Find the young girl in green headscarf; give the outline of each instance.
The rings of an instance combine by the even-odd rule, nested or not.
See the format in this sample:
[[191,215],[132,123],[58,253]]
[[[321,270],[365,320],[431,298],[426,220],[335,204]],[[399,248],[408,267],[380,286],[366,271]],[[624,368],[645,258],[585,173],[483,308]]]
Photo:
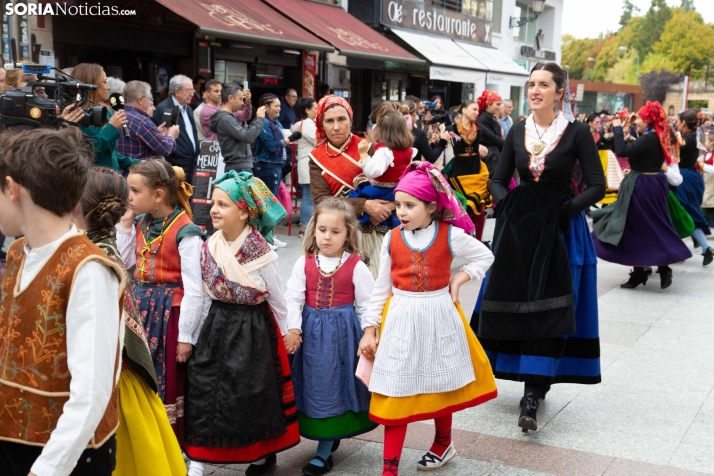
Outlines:
[[246,472],[248,476],[266,474],[276,463],[276,453],[296,445],[300,439],[286,347],[292,351],[300,345],[300,325],[291,326],[287,321],[287,310],[275,252],[265,237],[270,238],[272,228],[286,216],[286,212],[262,181],[253,177],[251,173],[230,171],[214,181],[211,214],[212,222],[217,231],[203,247],[201,258],[203,287],[213,300],[188,367],[186,400],[185,404],[186,436],[185,452],[192,461],[216,463],[252,463]]

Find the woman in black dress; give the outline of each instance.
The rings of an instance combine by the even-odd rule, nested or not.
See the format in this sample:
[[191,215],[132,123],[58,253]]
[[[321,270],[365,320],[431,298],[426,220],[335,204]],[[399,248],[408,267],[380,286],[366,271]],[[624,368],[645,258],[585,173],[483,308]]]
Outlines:
[[696,131],[699,125],[698,111],[694,109],[688,109],[678,115],[678,129],[682,135],[683,143],[680,149],[680,161],[679,166],[683,181],[676,189],[676,195],[683,207],[694,221],[695,228],[692,237],[695,247],[702,247],[703,265],[709,265],[714,259],[714,255],[711,248],[708,244],[705,235],[711,235],[711,231],[707,221],[701,210],[705,187],[703,176],[696,168],[699,151],[697,144]]
[[488,153],[484,161],[492,173],[496,170],[501,151],[504,143],[504,137],[503,130],[497,118],[500,116],[503,106],[502,98],[499,94],[493,91],[484,90],[477,102],[480,111],[476,122],[481,132],[481,144],[488,148]]
[[[537,63],[531,72],[528,87],[528,97],[531,113],[525,121],[515,123],[505,141],[498,167],[492,179],[491,189],[496,207],[496,225],[493,242],[494,261],[485,291],[480,314],[478,336],[489,357],[496,378],[525,382],[518,424],[524,432],[537,429],[536,414],[539,402],[554,383],[595,384],[601,382],[597,300],[596,257],[584,211],[604,197],[605,180],[599,155],[588,126],[564,115],[560,108],[567,86],[563,70],[556,63]],[[580,163],[588,189],[576,197],[571,185],[572,175],[576,162]],[[521,176],[521,184],[507,194],[507,187],[516,168]]]
[[416,126],[417,118],[417,104],[410,100],[405,100],[399,107],[399,112],[403,114],[408,123],[411,127],[411,132],[414,139],[412,146],[417,150],[417,154],[412,161],[420,161],[424,160],[433,163],[443,154],[450,137],[448,133],[444,132],[440,134],[438,142],[432,143],[428,139],[424,130]]
[[665,113],[660,103],[647,101],[646,105],[639,109],[636,125],[641,135],[635,141],[625,142],[623,127],[619,118],[613,119],[614,133],[614,152],[621,157],[628,157],[631,170],[620,185],[617,201],[607,208],[592,212],[595,249],[600,259],[634,268],[629,280],[620,286],[624,288],[634,288],[647,282],[648,276],[645,267],[657,266],[660,277],[660,286],[663,290],[672,284],[672,270],[668,265],[691,258],[691,253],[681,240],[670,217],[668,202],[670,182],[678,183],[672,175],[679,176],[677,164],[678,156],[676,141],[672,137]]

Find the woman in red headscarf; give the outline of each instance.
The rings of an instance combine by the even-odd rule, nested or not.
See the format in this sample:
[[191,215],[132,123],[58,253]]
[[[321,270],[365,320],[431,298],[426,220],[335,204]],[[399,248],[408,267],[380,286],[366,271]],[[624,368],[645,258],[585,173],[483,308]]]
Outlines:
[[394,203],[383,200],[371,200],[363,198],[348,198],[349,192],[356,189],[355,179],[359,180],[358,176],[362,174],[362,167],[358,145],[364,140],[351,134],[353,115],[351,106],[344,98],[332,95],[323,97],[319,102],[316,120],[316,133],[315,148],[310,154],[310,184],[315,206],[328,197],[336,197],[351,204],[358,218],[365,214],[371,216],[371,225],[362,226],[362,250],[365,256],[365,261],[375,278],[379,268],[379,254],[384,236],[390,230],[384,226],[378,226],[381,222],[387,219],[395,208]]
[[618,156],[628,157],[632,169],[620,185],[617,201],[611,206],[591,213],[594,222],[593,236],[597,257],[608,261],[634,267],[629,280],[620,287],[633,288],[646,283],[648,276],[644,268],[657,265],[663,290],[672,284],[672,270],[668,265],[690,258],[691,253],[681,240],[669,216],[667,205],[669,186],[668,178],[679,175],[677,164],[679,155],[677,142],[672,137],[666,115],[660,103],[648,101],[646,105],[639,110],[636,125],[640,137],[633,142],[625,143],[622,124],[619,118],[613,119],[614,133],[614,151]]
[[502,97],[497,93],[493,91],[484,90],[482,94],[477,101],[478,108],[480,112],[476,122],[481,132],[481,144],[487,147],[489,151],[488,155],[484,160],[489,168],[489,170],[495,170],[505,139],[502,127],[498,121],[502,112],[503,106]]

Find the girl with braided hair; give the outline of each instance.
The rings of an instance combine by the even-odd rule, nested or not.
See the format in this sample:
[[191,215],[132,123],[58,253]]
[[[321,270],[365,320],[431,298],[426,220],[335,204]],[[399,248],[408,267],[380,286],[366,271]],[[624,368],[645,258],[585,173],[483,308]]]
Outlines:
[[[138,476],[146,468],[151,468],[156,474],[182,476],[186,475],[186,467],[175,435],[172,430],[162,402],[157,393],[157,379],[145,335],[144,320],[138,311],[132,287],[127,286],[124,290],[124,311],[122,315],[125,327],[119,383],[119,426],[116,433],[117,447],[117,465],[114,472],[123,476]],[[74,220],[78,227],[85,229],[89,239],[105,252],[110,260],[124,268],[124,262],[118,251],[115,226],[126,212],[129,190],[125,179],[110,168],[92,168],[88,174],[87,184],[75,214]]]
[[[137,265],[134,272],[134,289],[139,313],[145,324],[144,328],[157,378],[158,390],[179,443],[184,444],[184,398],[186,378],[186,364],[198,339],[201,321],[205,318],[210,302],[202,287],[200,257],[205,233],[193,223],[189,200],[193,191],[191,185],[186,183],[183,169],[172,166],[163,159],[145,160],[131,168],[127,181],[129,188],[129,210],[117,226],[117,245],[127,266]],[[202,465],[192,461],[188,474],[202,474]]]

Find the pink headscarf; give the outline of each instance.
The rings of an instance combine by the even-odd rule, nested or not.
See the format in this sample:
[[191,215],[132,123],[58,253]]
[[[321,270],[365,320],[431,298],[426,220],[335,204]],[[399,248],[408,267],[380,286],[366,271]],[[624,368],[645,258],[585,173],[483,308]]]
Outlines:
[[395,190],[404,192],[428,203],[435,202],[437,206],[437,211],[443,212],[443,220],[462,229],[467,233],[471,233],[475,228],[473,223],[441,173],[433,164],[425,161],[413,162],[407,167]]

